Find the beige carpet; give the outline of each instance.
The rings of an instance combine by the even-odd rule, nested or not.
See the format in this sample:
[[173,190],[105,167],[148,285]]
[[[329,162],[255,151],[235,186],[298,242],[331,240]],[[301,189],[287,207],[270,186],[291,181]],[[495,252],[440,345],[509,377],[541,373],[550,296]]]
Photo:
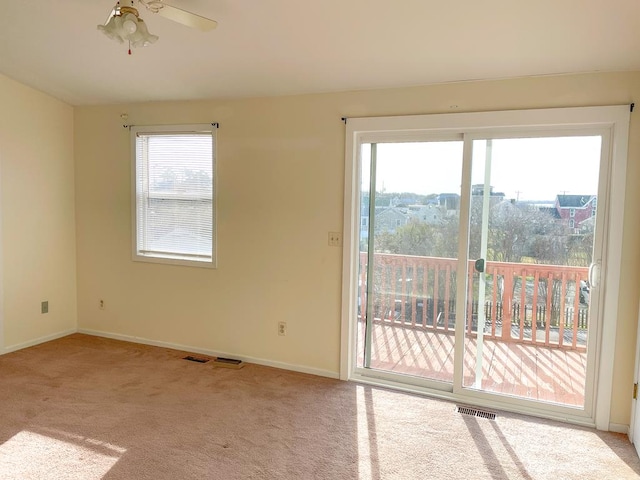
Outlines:
[[625,436],[504,413],[492,421],[457,414],[452,403],[253,365],[235,371],[182,360],[180,352],[75,334],[62,339],[0,357],[0,479],[80,479],[84,480],[145,479],[374,479],[640,479],[640,461]]

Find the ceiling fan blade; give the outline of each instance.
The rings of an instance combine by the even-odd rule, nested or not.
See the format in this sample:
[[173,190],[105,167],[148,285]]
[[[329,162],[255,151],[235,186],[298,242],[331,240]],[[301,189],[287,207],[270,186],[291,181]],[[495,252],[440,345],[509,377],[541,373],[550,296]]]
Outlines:
[[162,3],[162,8],[159,9],[157,13],[162,16],[169,19],[187,26],[203,31],[209,31],[215,29],[217,26],[217,22],[207,18],[167,4]]

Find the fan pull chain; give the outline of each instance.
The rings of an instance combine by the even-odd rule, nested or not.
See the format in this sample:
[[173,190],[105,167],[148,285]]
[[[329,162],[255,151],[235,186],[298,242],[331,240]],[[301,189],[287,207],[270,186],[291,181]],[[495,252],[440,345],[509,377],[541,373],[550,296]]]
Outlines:
[[131,42],[129,39],[129,43],[128,41],[129,45],[128,54],[130,55],[132,54],[131,47]]

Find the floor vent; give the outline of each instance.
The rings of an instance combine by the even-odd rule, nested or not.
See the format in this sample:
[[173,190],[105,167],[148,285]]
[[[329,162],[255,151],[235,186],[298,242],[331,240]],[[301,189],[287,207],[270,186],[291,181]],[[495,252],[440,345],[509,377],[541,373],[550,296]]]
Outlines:
[[192,356],[193,355],[189,355],[185,357],[183,357],[183,359],[194,362],[201,363],[206,363],[210,361],[210,359],[208,358]]
[[221,357],[216,357],[212,363],[213,367],[222,367],[226,368],[239,369],[244,367],[244,362],[240,360],[236,359],[227,358]]
[[495,420],[496,416],[496,413],[484,410],[481,410],[473,407],[463,406],[456,406],[456,412],[466,415],[478,417],[487,419],[491,420]]

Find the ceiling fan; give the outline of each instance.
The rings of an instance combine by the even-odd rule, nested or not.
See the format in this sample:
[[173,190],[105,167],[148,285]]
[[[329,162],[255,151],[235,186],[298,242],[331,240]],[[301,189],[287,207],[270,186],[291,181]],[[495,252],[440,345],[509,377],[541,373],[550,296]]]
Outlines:
[[[149,33],[145,23],[134,6],[134,0],[123,0],[117,2],[113,8],[105,24],[96,26],[107,36],[122,43],[129,42],[129,55],[132,47],[148,46],[158,40],[158,36]],[[137,0],[137,2],[151,12],[187,26],[203,31],[209,31],[217,27],[217,22],[210,19],[167,4],[162,0]]]

